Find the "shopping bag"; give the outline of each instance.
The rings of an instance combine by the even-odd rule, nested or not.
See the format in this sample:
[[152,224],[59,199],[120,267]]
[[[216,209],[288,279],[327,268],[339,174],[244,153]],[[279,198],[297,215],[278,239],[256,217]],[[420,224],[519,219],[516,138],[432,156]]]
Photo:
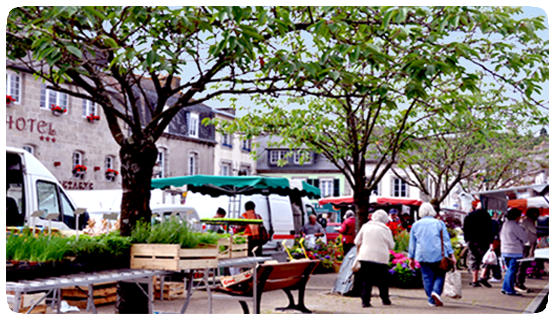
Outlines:
[[454,299],[458,299],[462,298],[462,290],[461,275],[459,271],[453,270],[454,271],[447,272],[445,277],[444,288],[443,292],[445,296]]
[[482,261],[483,264],[488,265],[496,265],[497,263],[497,256],[491,247],[486,253],[483,258]]

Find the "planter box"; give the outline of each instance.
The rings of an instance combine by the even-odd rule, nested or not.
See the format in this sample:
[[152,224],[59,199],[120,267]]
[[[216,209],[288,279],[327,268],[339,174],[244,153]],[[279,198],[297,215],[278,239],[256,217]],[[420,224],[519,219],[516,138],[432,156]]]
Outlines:
[[181,249],[179,244],[133,244],[131,247],[131,260],[130,267],[133,269],[148,269],[159,270],[178,271],[192,269],[216,268],[218,264],[218,245],[207,246],[203,248],[187,249]]
[[229,238],[223,238],[219,239],[218,246],[224,246],[225,250],[219,252],[218,257],[220,259],[228,259],[233,258],[248,257],[248,237],[244,236],[232,236],[235,238],[239,238],[239,237],[244,239],[245,243],[239,244],[234,244],[231,237]]
[[[113,303],[117,300],[117,291],[116,282],[108,282],[106,283],[97,284],[93,286],[93,297],[95,306],[100,305],[106,304]],[[62,299],[68,302],[69,306],[76,306],[83,309],[87,307],[87,300],[88,286],[72,287],[62,288]]]

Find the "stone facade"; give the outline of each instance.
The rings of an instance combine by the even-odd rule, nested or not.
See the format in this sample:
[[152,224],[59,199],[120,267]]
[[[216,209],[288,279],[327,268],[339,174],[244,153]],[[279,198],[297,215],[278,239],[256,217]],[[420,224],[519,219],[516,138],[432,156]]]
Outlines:
[[[256,172],[256,162],[250,154],[254,141],[242,141],[240,135],[236,134],[232,134],[224,135],[219,132],[216,132],[216,140],[214,164],[215,175],[226,175],[230,176],[245,175],[254,175]],[[215,117],[221,119],[229,121],[233,121],[235,118],[234,109],[218,108],[215,111]]]
[[[106,169],[106,157],[112,157],[112,168],[119,172],[119,147],[111,136],[108,126],[99,110],[100,121],[89,122],[83,114],[83,99],[67,96],[67,112],[56,116],[49,106],[41,107],[41,80],[35,80],[33,75],[23,72],[17,73],[8,69],[8,75],[18,75],[20,80],[19,101],[6,106],[6,145],[30,150],[57,178],[66,189],[112,189],[121,187],[121,182],[119,174],[113,181],[108,180],[105,175]],[[74,153],[81,153],[80,163],[88,168],[86,172],[82,177],[76,177],[72,172],[74,165]]]
[[[108,168],[120,172],[119,146],[112,137],[100,107],[93,108],[82,99],[47,90],[44,84],[29,73],[6,70],[10,80],[7,86],[8,94],[16,96],[17,100],[6,107],[6,145],[26,149],[34,154],[56,177],[66,189],[121,189],[121,178],[119,174],[115,178],[107,177],[106,172]],[[156,143],[159,150],[159,166],[155,167],[158,173],[156,177],[160,176],[164,177],[197,174],[211,175],[215,173],[214,164],[215,131],[213,126],[202,126],[202,118],[215,116],[211,107],[199,104],[180,111],[161,138]],[[189,125],[191,114],[198,120],[198,128],[194,136],[190,136]],[[87,167],[86,173],[81,175],[71,172],[77,163]],[[59,115],[50,109],[54,103],[68,110]],[[87,118],[91,110],[100,118],[91,122]]]

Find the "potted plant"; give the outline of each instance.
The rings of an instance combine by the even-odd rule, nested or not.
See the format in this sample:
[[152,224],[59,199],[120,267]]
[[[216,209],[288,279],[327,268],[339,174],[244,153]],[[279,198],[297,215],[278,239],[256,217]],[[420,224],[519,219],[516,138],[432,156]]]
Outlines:
[[105,176],[107,180],[114,181],[116,176],[120,173],[119,172],[113,169],[107,169],[105,173]]
[[390,251],[389,271],[391,278],[392,287],[405,288],[419,288],[423,287],[422,282],[420,266],[418,262],[415,263],[415,268],[411,269],[409,266],[409,258],[401,252],[397,253],[394,251]]
[[196,269],[213,268],[217,267],[219,251],[218,244],[218,235],[213,233],[199,233],[190,228],[186,221],[181,222],[177,219],[170,219],[161,223],[153,225],[147,223],[139,222],[132,231],[131,236],[131,259],[130,266],[134,269],[149,269],[178,271],[188,269]]
[[91,114],[86,117],[89,122],[92,123],[96,121],[99,121],[100,119],[100,117],[91,113]]
[[59,106],[52,104],[50,109],[54,115],[58,116],[63,114],[67,112],[67,108],[63,108]]
[[77,165],[73,168],[72,172],[75,177],[82,178],[86,172],[87,171],[87,167],[83,165]]
[[16,101],[12,96],[8,95],[6,95],[6,105],[8,106],[12,104],[12,103]]

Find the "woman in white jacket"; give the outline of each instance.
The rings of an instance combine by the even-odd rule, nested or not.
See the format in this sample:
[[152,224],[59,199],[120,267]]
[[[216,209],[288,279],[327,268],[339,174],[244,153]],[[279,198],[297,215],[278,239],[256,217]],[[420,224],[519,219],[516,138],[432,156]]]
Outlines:
[[383,305],[391,305],[389,297],[388,273],[389,251],[394,248],[394,242],[391,231],[386,225],[389,220],[388,214],[383,210],[376,210],[372,216],[372,220],[363,225],[360,230],[355,239],[355,244],[357,247],[357,258],[361,263],[361,267],[359,271],[363,281],[361,298],[363,307],[370,307],[371,291],[374,285],[378,287]]

